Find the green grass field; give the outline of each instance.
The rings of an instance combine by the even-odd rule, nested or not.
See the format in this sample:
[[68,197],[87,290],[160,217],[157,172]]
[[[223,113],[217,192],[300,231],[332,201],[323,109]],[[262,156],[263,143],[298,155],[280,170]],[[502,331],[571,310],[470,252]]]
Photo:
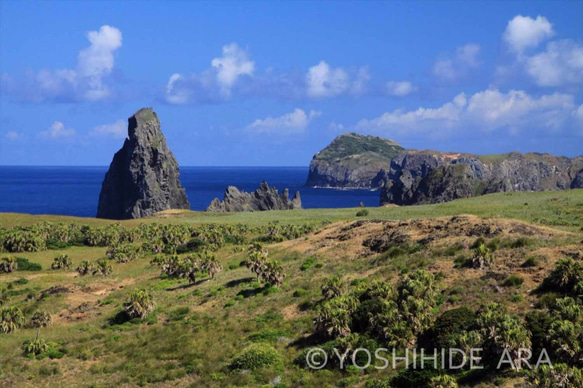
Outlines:
[[[36,310],[50,313],[54,322],[52,326],[40,329],[40,336],[58,352],[57,356],[38,359],[23,354],[23,343],[35,338],[38,329],[23,327],[13,333],[0,333],[0,386],[94,387],[157,386],[227,387],[231,386],[326,387],[338,386],[375,387],[371,381],[391,378],[399,371],[326,368],[312,372],[296,360],[313,340],[315,308],[322,303],[320,287],[326,276],[339,275],[347,285],[354,279],[371,279],[392,283],[418,269],[425,269],[442,277],[441,296],[435,315],[461,305],[475,309],[489,301],[498,301],[523,318],[539,300],[528,291],[551,271],[562,250],[581,251],[583,236],[583,189],[557,192],[527,193],[502,193],[434,205],[370,208],[366,217],[356,217],[357,209],[320,209],[224,214],[184,211],[141,220],[121,221],[124,227],[135,227],[142,223],[201,225],[213,224],[263,227],[277,221],[280,225],[312,223],[321,229],[322,225],[339,221],[438,219],[464,214],[490,219],[516,219],[538,226],[544,235],[526,234],[524,240],[505,234],[498,239],[490,238],[485,242],[499,245],[495,252],[497,279],[472,269],[454,269],[454,258],[473,253],[469,246],[476,238],[465,235],[452,235],[423,247],[412,246],[401,253],[363,254],[358,232],[347,239],[310,234],[291,241],[266,245],[270,257],[281,262],[286,276],[280,288],[264,287],[256,282],[255,277],[241,262],[245,260],[248,242],[262,234],[264,229],[250,230],[243,245],[227,243],[214,253],[224,269],[213,280],[203,276],[191,285],[187,280],[160,277],[160,268],[149,264],[154,254],[146,253],[127,263],[112,262],[113,274],[106,276],[78,276],[74,269],[83,260],[94,261],[106,255],[107,247],[74,246],[63,249],[11,253],[43,267],[38,271],[20,271],[0,274],[0,288],[9,295],[7,305],[19,307],[28,319]],[[0,227],[29,226],[43,221],[81,224],[96,227],[117,223],[104,220],[3,213],[0,217]],[[155,305],[155,311],[143,320],[122,319],[123,306],[132,291],[139,288],[151,290]],[[234,361],[245,349],[255,344],[274,350],[278,359],[268,366],[247,370],[233,369]],[[511,386],[522,383],[523,375],[507,372],[482,376],[456,375],[460,386]],[[50,270],[53,259],[61,253],[69,255],[73,263],[72,270]],[[528,257],[544,257],[536,270],[519,267]],[[374,224],[361,233],[373,233]],[[522,279],[507,279],[513,274]]]

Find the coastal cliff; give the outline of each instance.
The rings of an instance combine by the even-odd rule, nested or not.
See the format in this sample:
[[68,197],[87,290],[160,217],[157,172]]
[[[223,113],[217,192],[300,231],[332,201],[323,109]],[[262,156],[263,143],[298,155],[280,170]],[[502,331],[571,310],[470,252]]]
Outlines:
[[394,156],[387,171],[381,171],[375,180],[383,182],[380,201],[381,205],[387,204],[408,205],[445,202],[460,198],[464,198],[497,192],[562,190],[583,187],[583,157],[569,158],[549,154],[529,153],[523,154],[516,152],[494,155],[449,154],[435,151],[406,151]]
[[381,181],[373,181],[380,171],[388,166],[393,156],[402,151],[403,147],[392,141],[378,137],[361,135],[353,133],[346,133],[337,137],[325,148],[316,154],[311,161],[306,185],[310,187],[341,188],[357,188],[361,189],[380,188]]

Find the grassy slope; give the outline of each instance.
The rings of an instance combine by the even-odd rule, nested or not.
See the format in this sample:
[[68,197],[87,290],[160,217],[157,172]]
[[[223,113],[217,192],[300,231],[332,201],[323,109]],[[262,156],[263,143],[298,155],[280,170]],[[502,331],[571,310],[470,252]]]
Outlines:
[[[406,257],[377,271],[379,264],[372,259],[352,260],[336,256],[319,256],[315,259],[323,264],[301,272],[300,267],[308,255],[276,246],[269,247],[270,255],[283,263],[287,277],[280,292],[267,295],[257,294],[248,282],[252,277],[246,268],[236,266],[245,257],[230,244],[216,254],[225,268],[214,281],[203,281],[189,288],[184,281],[159,280],[159,269],[150,267],[146,258],[125,264],[114,264],[114,274],[107,278],[75,277],[74,272],[48,271],[52,259],[61,251],[16,254],[42,264],[44,270],[39,272],[21,272],[0,275],[1,287],[21,277],[28,279],[28,284],[11,286],[20,293],[11,300],[29,313],[39,309],[49,311],[57,321],[53,327],[40,330],[45,340],[63,343],[69,354],[59,361],[29,359],[22,357],[21,344],[36,334],[35,329],[24,329],[9,335],[0,334],[0,385],[37,386],[117,386],[149,383],[160,386],[229,386],[240,385],[260,386],[280,375],[287,386],[327,386],[352,377],[337,371],[308,372],[297,368],[292,361],[300,351],[288,344],[312,331],[311,313],[301,311],[297,305],[318,299],[320,279],[334,273],[356,278],[372,272],[376,278],[395,279],[398,266],[416,267]],[[436,205],[407,207],[370,208],[369,219],[413,219],[468,214],[489,218],[514,218],[579,232],[583,221],[583,190],[560,192],[497,194]],[[287,222],[354,220],[357,209],[315,209],[299,211],[225,214],[211,214],[195,212],[178,212],[173,218],[153,218],[137,221],[123,221],[123,225],[136,225],[140,222],[242,223],[259,225],[274,221]],[[284,367],[245,374],[230,374],[226,366],[232,357],[248,344],[250,335],[256,332],[267,334],[275,332],[272,342],[284,359]],[[138,286],[152,289],[157,307],[157,322],[150,325],[144,323],[113,326],[107,323],[121,308],[129,293]],[[68,222],[72,221],[93,225],[106,224],[111,221],[54,216],[35,216],[16,214],[0,214],[0,225],[7,227],[31,224],[44,220]],[[82,260],[92,260],[105,255],[105,248],[74,247],[62,251],[70,255],[75,266]],[[74,292],[38,299],[39,291],[55,285],[65,285]],[[188,311],[182,318],[176,314],[178,307],[187,307]],[[294,298],[293,292],[299,289],[307,290],[305,296]],[[88,310],[83,313],[71,312],[85,303]],[[480,296],[488,300],[489,293]],[[510,294],[496,297],[510,298]]]
[[[402,207],[383,207],[369,208],[369,219],[390,219],[394,220],[430,218],[463,214],[470,214],[485,218],[511,218],[560,227],[564,229],[576,229],[583,224],[583,189],[566,191],[555,191],[531,193],[514,192],[493,194],[439,204]],[[312,209],[247,213],[215,213],[180,211],[172,211],[168,214],[139,220],[120,221],[123,225],[134,226],[144,222],[171,223],[185,222],[197,224],[202,223],[242,223],[254,226],[276,221],[286,224],[298,224],[311,221],[336,221],[353,219],[358,208],[343,208],[341,209]],[[11,227],[18,225],[29,225],[45,220],[53,222],[77,222],[94,226],[118,222],[105,220],[59,216],[38,216],[9,213],[0,213],[0,226]]]

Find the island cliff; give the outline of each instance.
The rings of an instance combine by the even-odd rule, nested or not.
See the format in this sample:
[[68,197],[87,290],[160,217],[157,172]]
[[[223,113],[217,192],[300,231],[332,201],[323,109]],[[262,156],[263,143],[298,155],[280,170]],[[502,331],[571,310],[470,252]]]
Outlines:
[[248,193],[240,190],[233,186],[229,186],[225,192],[223,202],[216,197],[205,211],[211,212],[232,212],[255,211],[278,210],[284,210],[301,209],[301,202],[300,193],[296,192],[292,200],[289,199],[289,192],[287,188],[280,195],[277,189],[268,185],[264,180],[258,189],[252,193]]
[[128,136],[124,142],[123,146],[114,156],[109,169],[103,182],[99,198],[97,217],[111,219],[131,219],[145,217],[160,211],[170,209],[189,209],[190,205],[185,192],[180,183],[178,163],[166,143],[166,139],[160,129],[160,122],[155,112],[150,108],[142,108],[128,119]]
[[329,145],[314,156],[310,164],[309,174],[306,185],[310,187],[341,188],[357,188],[362,189],[379,188],[383,182],[374,179],[380,171],[388,166],[393,156],[402,151],[403,147],[390,140],[372,136],[366,136],[353,133],[346,133],[335,138]]
[[516,152],[494,155],[451,154],[434,151],[409,151],[401,152],[393,158],[387,171],[383,171],[374,179],[383,182],[380,201],[381,205],[392,203],[399,205],[407,205],[444,202],[460,198],[464,198],[497,192],[520,191],[541,191],[583,188],[583,157],[569,158],[549,154],[529,153],[524,154]]

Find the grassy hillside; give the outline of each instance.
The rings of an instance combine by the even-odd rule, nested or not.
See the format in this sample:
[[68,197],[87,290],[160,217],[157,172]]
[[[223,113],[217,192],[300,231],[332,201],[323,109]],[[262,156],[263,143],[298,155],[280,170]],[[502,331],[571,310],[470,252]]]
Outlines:
[[[417,347],[434,345],[443,324],[465,308],[478,318],[472,325],[456,326],[456,332],[477,330],[490,302],[498,302],[507,311],[495,310],[504,327],[515,324],[517,333],[527,332],[529,345],[534,349],[546,340],[535,328],[550,333],[562,311],[557,298],[581,292],[568,282],[559,287],[551,275],[563,258],[572,259],[570,277],[583,276],[579,265],[583,248],[583,190],[555,192],[503,193],[427,206],[368,208],[368,215],[355,216],[360,209],[323,209],[226,214],[172,211],[148,219],[117,222],[69,217],[0,214],[4,243],[8,234],[43,235],[37,252],[0,252],[0,257],[20,257],[21,269],[0,275],[0,308],[15,307],[23,313],[27,323],[14,332],[0,334],[0,386],[169,386],[289,386],[430,386],[426,379],[440,374],[410,375],[399,369],[360,371],[353,366],[341,371],[336,364],[315,372],[305,366],[305,352],[312,347],[387,347],[406,338]],[[382,321],[383,333],[362,323],[371,321],[412,313],[401,292],[418,275],[433,285],[415,297],[424,303],[419,330],[408,326],[395,333],[396,322]],[[194,283],[162,273],[164,268],[150,261],[169,260],[177,249],[177,261],[212,254],[223,268],[214,278],[198,272]],[[462,386],[510,386],[534,379],[528,373],[487,368],[481,373],[465,370],[449,373]],[[278,260],[285,277],[281,284],[272,287],[245,266],[251,242],[262,241],[269,260]],[[130,318],[123,313],[132,292],[143,288],[151,294],[155,309],[143,318]],[[53,324],[40,329],[40,337],[49,347],[34,357],[22,345],[35,339],[38,329],[29,327],[34,312],[50,313]],[[80,276],[75,269],[84,261],[93,263],[109,254],[112,274]],[[567,365],[564,373],[574,381],[581,362],[551,349],[553,361]],[[314,325],[324,311],[347,314],[327,335],[320,330],[330,322]],[[51,270],[54,258],[64,253],[73,261],[71,269]],[[336,284],[341,296],[325,298],[320,288],[327,282]],[[394,298],[396,311],[385,316],[371,306],[378,302],[391,304]],[[488,250],[483,269],[474,267],[480,247]],[[56,240],[66,229],[75,235],[66,244]],[[141,248],[135,257],[124,256],[121,247]],[[356,310],[344,310],[343,303],[356,297]],[[163,239],[162,254],[152,253],[157,239]],[[569,336],[570,343],[579,344],[577,334]],[[396,291],[380,292],[384,283]],[[540,293],[531,292],[549,279]],[[560,335],[551,347],[561,347]],[[21,226],[25,231],[6,231]],[[101,241],[89,237],[99,234]]]
[[353,133],[348,133],[339,136],[333,140],[331,144],[326,147],[315,156],[315,160],[320,160],[333,161],[350,157],[361,154],[369,153],[379,158],[389,160],[404,148],[390,140],[378,137],[361,135]]

